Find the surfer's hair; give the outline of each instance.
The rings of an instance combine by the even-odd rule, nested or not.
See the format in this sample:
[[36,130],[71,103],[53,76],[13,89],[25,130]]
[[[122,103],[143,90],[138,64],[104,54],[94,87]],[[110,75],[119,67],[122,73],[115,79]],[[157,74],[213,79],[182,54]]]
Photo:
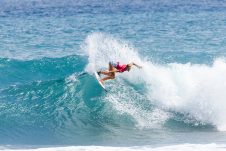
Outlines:
[[131,65],[129,64],[126,65],[126,69],[128,72],[130,68],[131,70]]

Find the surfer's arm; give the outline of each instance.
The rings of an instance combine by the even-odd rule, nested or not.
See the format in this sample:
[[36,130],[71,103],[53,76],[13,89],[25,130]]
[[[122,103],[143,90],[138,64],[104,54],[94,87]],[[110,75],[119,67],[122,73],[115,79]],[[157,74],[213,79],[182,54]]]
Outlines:
[[135,64],[137,63],[132,62],[131,64],[130,62],[131,68],[133,65],[136,66],[138,68],[142,68],[142,66]]

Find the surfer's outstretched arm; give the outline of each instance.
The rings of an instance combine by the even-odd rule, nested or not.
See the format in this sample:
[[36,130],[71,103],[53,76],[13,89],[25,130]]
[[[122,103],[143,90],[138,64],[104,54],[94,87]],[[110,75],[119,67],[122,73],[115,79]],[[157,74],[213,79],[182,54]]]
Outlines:
[[129,64],[132,68],[133,65],[137,67],[138,68],[142,68],[142,66],[135,64],[137,63],[132,62]]

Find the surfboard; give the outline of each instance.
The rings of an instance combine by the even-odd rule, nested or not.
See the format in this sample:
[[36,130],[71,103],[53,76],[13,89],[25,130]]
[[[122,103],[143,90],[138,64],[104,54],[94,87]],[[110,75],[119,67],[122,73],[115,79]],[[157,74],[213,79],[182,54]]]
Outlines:
[[100,81],[100,77],[97,72],[94,72],[95,77],[97,80],[100,86],[106,91],[107,91],[105,87]]

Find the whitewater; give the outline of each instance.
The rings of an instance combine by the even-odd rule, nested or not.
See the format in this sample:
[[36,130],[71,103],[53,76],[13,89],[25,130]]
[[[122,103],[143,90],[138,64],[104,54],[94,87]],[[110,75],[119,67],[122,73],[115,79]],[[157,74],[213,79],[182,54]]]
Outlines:
[[[123,79],[128,80],[130,83],[135,84],[142,85],[142,95],[148,98],[151,102],[163,111],[161,113],[158,109],[159,114],[151,113],[144,116],[150,119],[142,119],[153,124],[155,122],[151,120],[153,117],[157,121],[167,120],[170,115],[166,111],[178,112],[187,116],[186,122],[190,122],[195,125],[199,124],[203,125],[210,124],[217,127],[218,130],[224,131],[226,122],[224,117],[226,109],[226,105],[225,101],[226,95],[224,91],[226,88],[226,61],[222,58],[216,58],[212,65],[185,63],[187,64],[171,63],[162,65],[153,63],[141,58],[134,48],[123,42],[107,36],[103,34],[91,34],[85,41],[86,46],[84,49],[88,51],[88,58],[89,62],[86,69],[91,73],[106,66],[110,60],[115,60],[124,63],[135,62],[143,66],[142,70],[135,70],[118,76]],[[129,93],[131,98],[134,98],[130,91],[123,87],[119,89],[124,89],[119,96],[113,90],[114,99],[111,101],[115,102],[115,97],[120,100],[126,98]],[[151,126],[149,123],[145,124],[139,123],[144,126]],[[114,89],[114,84],[112,84],[110,89]],[[127,109],[119,109],[124,111]],[[151,116],[160,115],[156,117]]]

